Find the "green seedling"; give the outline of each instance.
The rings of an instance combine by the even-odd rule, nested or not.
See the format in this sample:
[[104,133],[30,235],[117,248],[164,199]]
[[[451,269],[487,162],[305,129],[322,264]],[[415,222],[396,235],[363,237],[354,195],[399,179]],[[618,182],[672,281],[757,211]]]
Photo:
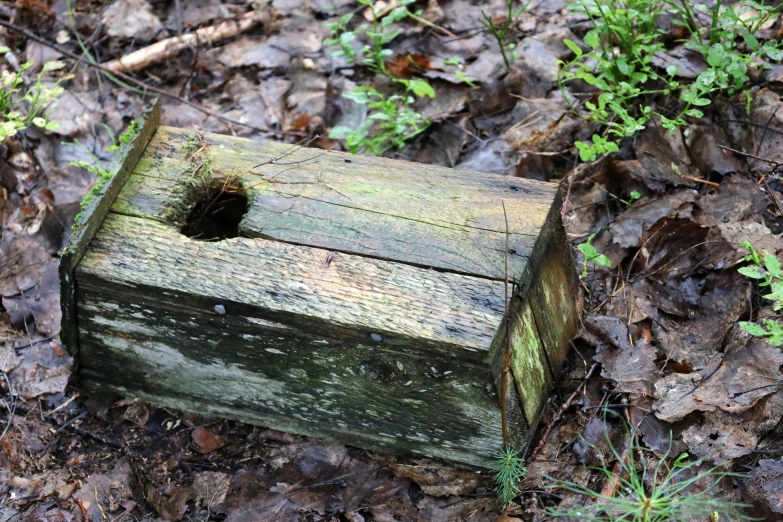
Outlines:
[[515,498],[520,492],[520,484],[526,473],[526,469],[524,465],[524,460],[520,457],[518,452],[506,446],[506,448],[497,454],[493,463],[494,479],[498,501],[502,509],[506,509],[513,504]]
[[[724,471],[717,466],[702,470],[704,459],[689,460],[688,453],[681,454],[669,465],[669,451],[660,457],[648,449],[633,445],[633,437],[629,434],[626,440],[628,451],[620,453],[611,443],[607,434],[611,454],[608,459],[599,450],[600,466],[596,469],[608,483],[617,482],[617,490],[611,494],[598,493],[583,485],[572,481],[551,479],[550,489],[569,491],[588,498],[584,506],[549,508],[548,515],[552,518],[569,518],[573,520],[603,522],[682,522],[699,520],[724,521],[745,521],[754,520],[743,513],[746,505],[730,501],[720,496],[719,489],[722,481],[743,478],[741,474]],[[619,463],[619,473],[614,473],[612,461]]]
[[396,80],[405,86],[405,94],[386,96],[371,87],[359,87],[343,95],[358,104],[365,105],[369,108],[369,115],[366,123],[358,130],[342,127],[335,127],[328,136],[333,138],[345,139],[346,147],[353,153],[369,152],[376,155],[381,155],[394,147],[400,148],[408,141],[426,130],[430,124],[429,120],[410,108],[414,100],[413,95],[435,97],[434,89],[422,80]]
[[[776,61],[783,59],[783,44],[771,40],[761,44],[754,35],[760,27],[775,15],[774,8],[749,0],[742,2],[738,6],[724,6],[719,0],[713,9],[706,5],[670,0],[578,0],[568,5],[569,10],[587,16],[594,27],[584,36],[584,48],[569,40],[563,41],[575,55],[572,60],[560,63],[558,83],[572,110],[578,112],[565,89],[567,82],[582,81],[597,90],[596,99],[584,102],[585,113],[581,116],[600,125],[600,139],[593,138],[593,143],[576,143],[582,161],[591,161],[608,152],[617,152],[617,142],[643,129],[652,117],[658,117],[665,129],[674,130],[687,124],[687,118],[700,118],[704,116],[702,108],[711,104],[711,96],[724,92],[732,94],[745,89],[750,69],[771,67],[761,60],[765,58]],[[665,53],[664,33],[657,23],[664,14],[672,17],[672,23],[686,27],[688,34],[684,46],[700,54],[707,68],[690,82],[678,78],[679,69],[672,64],[663,71],[653,65],[654,55]],[[656,95],[673,95],[679,98],[679,108],[665,114],[653,110],[650,101]],[[712,22],[708,27],[699,27],[693,10],[704,12]],[[750,97],[746,95],[749,110]]]
[[[349,63],[362,64],[404,86],[404,94],[386,96],[372,87],[360,86],[349,92],[343,93],[344,97],[369,108],[367,122],[359,129],[338,126],[332,129],[329,136],[336,139],[344,139],[346,148],[353,153],[369,152],[379,156],[394,147],[402,147],[405,143],[426,130],[431,122],[410,107],[417,97],[435,97],[435,91],[425,80],[417,79],[409,80],[395,77],[386,69],[386,60],[394,54],[387,46],[400,34],[400,30],[390,30],[391,25],[408,17],[426,22],[407,8],[415,0],[401,0],[398,6],[380,20],[375,10],[373,0],[359,0],[360,4],[369,7],[373,17],[372,25],[362,24],[353,30],[348,29],[354,13],[347,14],[328,26],[333,32],[333,37],[326,40],[325,44],[339,47],[331,55],[344,56]],[[357,45],[357,34],[363,34],[369,43]]]
[[[766,251],[757,251],[749,242],[745,242],[741,245],[749,252],[742,260],[751,263],[737,270],[743,275],[758,282],[759,287],[771,289],[770,293],[763,295],[765,299],[772,301],[773,309],[778,312],[783,310],[783,272],[780,261],[773,255]],[[762,324],[744,321],[739,323],[744,330],[753,336],[765,338],[768,343],[774,346],[783,346],[783,325],[780,320],[772,319],[764,319]]]
[[507,0],[506,4],[507,10],[506,16],[502,22],[497,23],[486,13],[482,11],[480,21],[495,39],[500,50],[506,69],[509,70],[511,61],[517,59],[514,51],[516,44],[508,42],[509,37],[514,20],[531,6],[532,0],[515,9],[514,6],[514,0]]
[[[35,64],[31,60],[20,65],[19,70],[15,72],[4,69],[0,75],[0,112],[2,112],[2,121],[0,125],[0,144],[32,125],[47,131],[52,131],[58,128],[60,124],[47,120],[47,112],[57,101],[64,91],[61,83],[73,76],[66,76],[50,85],[44,84],[44,75],[48,72],[64,68],[64,62],[54,61],[45,63],[33,83],[26,82],[23,74]],[[9,47],[0,46],[0,54],[4,54],[10,51]]]
[[[331,55],[336,57],[344,56],[348,62],[367,66],[373,70],[391,78],[395,78],[386,70],[385,61],[394,54],[387,46],[400,34],[401,30],[390,30],[391,25],[404,19],[411,14],[407,7],[416,0],[403,0],[398,2],[399,6],[392,10],[380,20],[374,8],[374,0],[358,0],[360,4],[370,8],[374,21],[370,24],[363,23],[351,31],[349,25],[355,13],[349,13],[340,18],[336,23],[327,24],[328,28],[332,30],[334,36],[324,41],[325,45],[338,47]],[[359,44],[357,35],[363,35],[369,43]]]
[[598,253],[592,243],[597,233],[594,234],[590,235],[587,241],[578,245],[577,248],[584,256],[583,267],[581,274],[582,277],[586,277],[588,273],[588,263],[591,262],[598,266],[611,267],[611,262],[606,255]]

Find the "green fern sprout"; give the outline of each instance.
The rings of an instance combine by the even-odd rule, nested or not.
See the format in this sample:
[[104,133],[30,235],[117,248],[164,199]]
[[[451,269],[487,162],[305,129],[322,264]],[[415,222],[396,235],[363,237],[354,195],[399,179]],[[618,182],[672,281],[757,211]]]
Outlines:
[[505,509],[512,504],[514,499],[520,492],[520,483],[526,473],[526,469],[524,465],[524,460],[519,456],[519,452],[509,447],[506,447],[497,454],[493,463],[494,479],[498,500],[502,508]]
[[[627,435],[628,451],[621,454],[610,442],[611,459],[620,463],[619,474],[614,473],[612,463],[599,454],[602,463],[598,469],[607,482],[617,481],[617,492],[609,495],[596,492],[586,486],[570,481],[553,479],[549,489],[563,489],[590,499],[585,506],[556,507],[548,509],[548,515],[553,518],[573,518],[581,521],[640,522],[681,522],[695,520],[719,520],[748,521],[754,519],[744,514],[742,510],[748,506],[722,498],[719,494],[719,485],[723,479],[744,477],[740,474],[720,470],[717,466],[701,471],[704,459],[690,460],[687,453],[682,454],[669,465],[670,451],[659,457],[651,450],[633,445],[633,436]],[[655,464],[651,468],[646,464],[650,461]]]

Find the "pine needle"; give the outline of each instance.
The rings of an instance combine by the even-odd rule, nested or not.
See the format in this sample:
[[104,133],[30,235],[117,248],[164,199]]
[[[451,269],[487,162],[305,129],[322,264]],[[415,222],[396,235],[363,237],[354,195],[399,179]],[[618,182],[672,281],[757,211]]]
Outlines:
[[497,453],[493,464],[493,468],[495,472],[494,478],[498,500],[502,508],[505,509],[514,503],[513,500],[520,492],[520,484],[526,473],[526,469],[524,465],[524,460],[519,456],[519,452],[507,446],[503,450]]

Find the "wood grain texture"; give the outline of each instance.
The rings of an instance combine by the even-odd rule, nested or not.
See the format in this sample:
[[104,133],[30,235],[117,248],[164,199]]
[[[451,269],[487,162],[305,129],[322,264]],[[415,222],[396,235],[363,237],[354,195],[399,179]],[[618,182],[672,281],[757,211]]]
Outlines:
[[128,286],[105,285],[105,281],[80,280],[79,300],[82,358],[81,379],[93,389],[110,388],[126,395],[141,396],[159,404],[258,423],[275,429],[311,436],[331,436],[350,444],[391,453],[419,453],[484,468],[501,445],[500,419],[490,373],[483,364],[429,354],[424,357],[389,349],[382,343],[371,345],[368,338],[358,343],[331,336],[319,330],[298,328],[273,321],[252,321],[241,315],[219,315],[195,309],[182,300],[162,305],[145,290]]
[[77,270],[79,279],[96,278],[123,285],[144,285],[162,292],[176,291],[188,296],[211,298],[215,303],[241,303],[282,315],[302,318],[365,334],[380,333],[387,343],[415,341],[454,351],[488,352],[503,314],[503,285],[499,282],[444,272],[420,269],[402,264],[342,254],[335,255],[328,261],[329,251],[260,239],[238,238],[215,242],[202,242],[189,239],[171,227],[150,220],[113,214],[108,215]]
[[[206,150],[214,168],[213,176],[219,179],[232,178],[247,187],[253,201],[248,214],[240,226],[240,234],[311,246],[500,280],[504,278],[505,235],[501,199],[507,202],[510,236],[510,272],[512,277],[521,278],[556,194],[551,184],[376,158],[367,158],[295,147],[269,142],[260,144],[239,138],[207,134],[210,145]],[[175,224],[181,222],[193,200],[183,180],[189,179],[187,148],[188,131],[161,127],[114,207],[117,213],[145,217]]]
[[551,212],[546,227],[550,229],[546,235],[551,239],[542,250],[542,260],[537,265],[535,277],[531,278],[533,282],[528,295],[548,363],[557,377],[568,353],[571,339],[576,335],[581,310],[578,298],[581,294],[578,287],[579,283],[570,248],[560,218],[560,205],[556,203]]
[[135,136],[127,143],[122,145],[115,155],[107,170],[113,173],[113,177],[106,182],[98,194],[89,201],[82,211],[80,221],[75,224],[67,245],[61,255],[59,267],[62,317],[60,337],[72,356],[78,354],[78,340],[74,269],[78,264],[122,188],[156,130],[160,119],[160,101],[155,97],[145,108],[139,120],[139,129]]

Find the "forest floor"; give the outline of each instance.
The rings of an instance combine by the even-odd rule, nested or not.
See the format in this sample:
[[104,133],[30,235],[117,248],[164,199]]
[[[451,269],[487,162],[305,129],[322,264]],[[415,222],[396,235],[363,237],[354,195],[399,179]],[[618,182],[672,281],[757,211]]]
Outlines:
[[[117,136],[141,111],[146,97],[110,81],[96,69],[56,51],[50,44],[103,63],[155,42],[246,15],[257,2],[116,0],[74,2],[71,18],[67,1],[0,3],[0,17],[34,34],[35,40],[11,28],[0,32],[0,43],[9,47],[8,64],[63,59],[73,77],[50,117],[61,126],[51,134],[30,130],[4,146],[0,206],[0,395],[0,522],[156,519],[216,521],[445,521],[545,520],[547,506],[585,501],[561,490],[548,490],[545,476],[570,479],[600,491],[605,477],[592,469],[611,445],[621,452],[629,424],[638,442],[659,455],[689,455],[745,474],[724,484],[724,496],[753,505],[752,513],[770,520],[783,520],[783,353],[739,329],[737,321],[775,315],[749,280],[737,272],[744,240],[777,256],[781,249],[783,187],[776,174],[783,161],[783,66],[776,65],[752,78],[750,112],[743,98],[715,98],[711,114],[676,132],[665,131],[654,121],[612,155],[591,163],[580,163],[573,142],[589,140],[595,128],[571,112],[557,85],[558,62],[571,54],[563,39],[580,42],[588,26],[586,17],[567,13],[564,0],[534,0],[510,28],[516,54],[507,70],[495,41],[480,23],[482,12],[502,20],[505,1],[431,0],[419,3],[423,18],[438,27],[402,20],[389,63],[398,76],[426,78],[436,91],[435,99],[417,100],[416,107],[433,125],[404,148],[387,153],[393,158],[562,183],[564,224],[574,247],[596,234],[591,244],[608,257],[611,267],[590,266],[581,280],[585,299],[582,327],[532,443],[518,508],[499,511],[489,474],[455,469],[424,459],[391,458],[328,441],[308,439],[234,422],[159,408],[136,399],[86,394],[69,383],[74,363],[59,340],[60,318],[57,264],[81,200],[95,179],[70,161],[112,158],[110,130]],[[200,41],[133,74],[151,90],[164,90],[162,124],[266,140],[307,141],[311,147],[341,147],[341,142],[323,136],[332,128],[366,118],[366,108],[341,97],[359,84],[390,90],[389,81],[364,67],[346,65],[323,42],[332,35],[326,24],[349,12],[366,15],[352,0],[274,0],[259,8],[259,23],[237,36],[221,42]],[[685,71],[701,66],[674,44],[661,59],[679,64]],[[780,20],[764,29],[779,38]],[[574,260],[581,271],[583,255],[574,248]],[[584,379],[595,363],[601,370]]]

